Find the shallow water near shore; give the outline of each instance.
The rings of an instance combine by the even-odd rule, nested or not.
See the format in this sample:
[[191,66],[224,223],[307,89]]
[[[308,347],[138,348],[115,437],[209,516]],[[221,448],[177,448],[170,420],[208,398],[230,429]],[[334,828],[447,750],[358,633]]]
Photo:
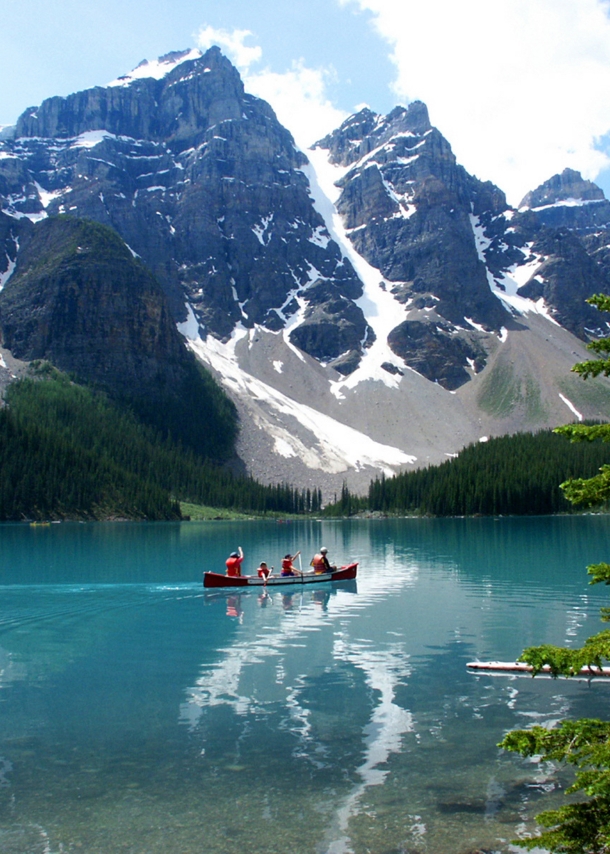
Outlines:
[[[524,646],[546,642],[575,646],[601,627],[598,608],[608,603],[605,588],[588,586],[585,565],[609,559],[610,518],[588,516],[530,519],[372,520],[325,522],[237,522],[0,526],[0,850],[5,854],[113,853],[298,854],[438,854],[511,850],[510,840],[534,829],[533,815],[564,800],[565,772],[499,751],[496,745],[508,729],[581,715],[607,717],[610,683],[469,674],[465,663],[475,659],[513,660]],[[227,553],[243,545],[250,570],[263,560],[278,567],[283,554],[301,549],[307,560],[323,544],[334,562],[360,561],[357,582],[243,592],[203,591],[202,570],[222,568]]]

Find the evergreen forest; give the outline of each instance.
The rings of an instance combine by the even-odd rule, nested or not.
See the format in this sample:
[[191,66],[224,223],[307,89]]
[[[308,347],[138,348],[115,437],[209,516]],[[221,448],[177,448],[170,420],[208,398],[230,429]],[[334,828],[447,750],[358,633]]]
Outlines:
[[35,365],[28,377],[12,383],[5,392],[4,405],[0,407],[0,521],[67,519],[182,519],[181,502],[259,514],[312,514],[336,517],[372,512],[383,514],[447,516],[462,515],[517,515],[571,512],[573,508],[558,485],[571,478],[592,478],[607,461],[608,447],[602,441],[572,442],[550,430],[504,436],[468,446],[456,457],[437,465],[371,481],[367,497],[353,495],[345,484],[340,494],[324,508],[320,489],[300,489],[289,484],[265,485],[247,477],[235,475],[146,423],[129,409],[100,392],[74,382],[46,363]]
[[181,518],[180,501],[238,510],[286,514],[319,510],[321,497],[318,490],[299,491],[288,485],[265,486],[248,477],[238,477],[206,460],[187,448],[143,423],[128,409],[110,400],[105,394],[77,384],[47,364],[42,364],[29,377],[13,382],[5,392],[5,405],[0,408],[0,520],[97,519],[115,518],[165,520]]
[[607,445],[600,441],[573,443],[551,430],[534,433],[520,433],[495,438],[468,446],[456,457],[441,464],[371,481],[367,498],[354,497],[345,485],[340,495],[326,511],[328,515],[345,516],[364,510],[392,514],[417,514],[437,516],[554,514],[573,511],[572,505],[565,497],[559,485],[569,479],[594,476],[607,461],[609,452]]

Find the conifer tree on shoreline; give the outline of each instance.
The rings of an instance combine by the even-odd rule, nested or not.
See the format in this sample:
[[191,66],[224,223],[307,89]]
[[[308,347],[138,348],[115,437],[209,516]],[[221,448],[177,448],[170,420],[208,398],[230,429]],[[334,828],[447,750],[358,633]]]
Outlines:
[[[543,812],[536,817],[543,830],[534,837],[515,841],[520,846],[531,849],[540,847],[563,854],[604,854],[610,850],[610,721],[586,719],[565,720],[553,729],[535,725],[532,729],[509,731],[499,746],[527,757],[535,756],[573,766],[576,770],[574,782],[565,793],[584,795],[585,799]],[[547,664],[553,676],[573,676],[584,666],[600,667],[610,660],[610,630],[604,630],[586,640],[583,646],[577,649],[557,647],[549,644],[525,649],[518,660],[530,664],[535,676]],[[560,485],[569,501],[585,508],[608,503],[610,496],[610,464],[604,464],[597,475],[590,478],[572,479]],[[575,365],[573,370],[585,379],[599,375],[610,376],[610,336],[593,342],[587,347],[599,357]],[[598,425],[569,425],[556,430],[573,442],[610,441],[610,424]],[[589,566],[590,584],[604,583],[610,586],[610,563],[601,563]],[[600,294],[587,300],[602,311],[610,312],[610,296]],[[610,623],[610,608],[601,608],[601,620]]]

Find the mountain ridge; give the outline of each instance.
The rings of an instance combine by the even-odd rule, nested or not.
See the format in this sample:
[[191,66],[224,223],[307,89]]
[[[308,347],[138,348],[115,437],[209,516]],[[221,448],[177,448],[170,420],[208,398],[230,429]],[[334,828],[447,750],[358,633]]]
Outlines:
[[174,52],[104,86],[25,110],[11,139],[0,141],[0,288],[13,277],[23,233],[48,216],[61,213],[95,220],[114,229],[160,280],[174,318],[189,347],[218,377],[240,411],[238,450],[249,472],[259,478],[335,488],[343,480],[361,490],[380,469],[387,473],[439,461],[487,435],[556,425],[574,417],[610,417],[608,386],[602,379],[582,390],[569,374],[571,364],[587,355],[583,345],[606,328],[604,320],[584,299],[608,288],[610,271],[610,206],[599,189],[568,169],[526,196],[518,210],[508,206],[502,190],[465,172],[421,102],[395,108],[385,117],[363,109],[303,154],[267,104],[245,92],[237,71],[216,47],[205,53]]

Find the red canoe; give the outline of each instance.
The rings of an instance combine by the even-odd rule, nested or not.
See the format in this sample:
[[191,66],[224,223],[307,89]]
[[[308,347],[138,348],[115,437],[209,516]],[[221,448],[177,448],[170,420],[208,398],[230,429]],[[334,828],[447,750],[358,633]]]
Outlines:
[[[305,572],[301,575],[293,576],[270,575],[267,580],[267,586],[343,581],[356,579],[358,563],[354,563],[341,567],[332,572],[323,573]],[[239,588],[264,585],[264,579],[254,575],[246,576],[230,576],[213,572],[203,572],[203,586],[207,588]]]

